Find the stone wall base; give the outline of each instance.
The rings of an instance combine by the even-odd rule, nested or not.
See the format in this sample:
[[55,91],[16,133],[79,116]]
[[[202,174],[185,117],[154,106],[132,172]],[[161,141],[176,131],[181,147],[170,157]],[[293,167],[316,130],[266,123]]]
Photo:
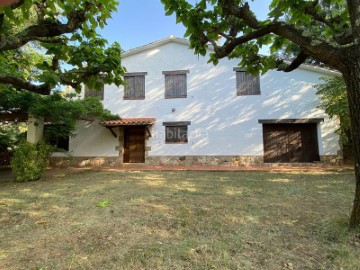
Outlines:
[[339,164],[343,164],[343,157],[339,155],[328,155],[326,156],[320,156],[320,160],[322,163],[329,164],[334,164],[338,165]]
[[183,166],[237,166],[260,165],[263,163],[263,156],[148,156],[146,160],[146,165],[165,165],[174,166],[178,165]]
[[230,166],[234,167],[245,166],[308,166],[331,165],[342,164],[342,158],[336,155],[331,156],[321,156],[321,162],[305,163],[264,163],[263,156],[151,156],[147,157],[146,162],[147,165],[163,165],[174,166],[178,165],[183,166]]
[[[331,165],[335,165],[342,164],[342,160],[339,156],[333,155],[335,156],[321,156],[321,162],[305,163],[263,163],[263,156],[150,156],[146,157],[145,165],[154,166],[162,165],[165,166],[230,166],[234,167],[247,166],[308,166]],[[122,166],[122,160],[118,157],[50,157],[50,165],[56,167],[65,167],[78,166],[82,167],[91,166]]]
[[59,167],[73,167],[71,166],[77,167],[98,166],[110,166],[112,167],[119,166],[123,163],[122,162],[119,157],[74,157],[68,156],[70,157],[51,157],[50,160],[49,164],[50,166]]

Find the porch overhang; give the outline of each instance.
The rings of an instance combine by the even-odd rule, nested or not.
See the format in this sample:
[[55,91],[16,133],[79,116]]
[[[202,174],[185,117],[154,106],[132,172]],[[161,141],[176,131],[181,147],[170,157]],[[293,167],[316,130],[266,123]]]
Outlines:
[[114,137],[117,137],[115,132],[114,132],[113,128],[123,126],[144,126],[147,133],[150,138],[152,136],[148,127],[154,124],[156,120],[156,118],[121,118],[123,119],[105,121],[101,123],[100,124],[110,130],[110,131]]
[[0,122],[27,122],[28,120],[28,115],[27,113],[19,112],[8,112],[0,111]]
[[113,120],[105,121],[100,124],[104,126],[105,127],[110,127],[129,126],[147,126],[155,124],[156,118],[123,118],[118,120]]

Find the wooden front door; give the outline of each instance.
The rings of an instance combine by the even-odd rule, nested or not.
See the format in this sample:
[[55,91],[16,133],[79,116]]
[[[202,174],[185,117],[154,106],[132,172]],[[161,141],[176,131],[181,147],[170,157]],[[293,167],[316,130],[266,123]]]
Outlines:
[[124,130],[124,163],[144,163],[145,161],[145,127],[141,126],[136,126],[132,127],[125,127]]
[[316,124],[311,123],[309,124],[264,124],[263,127],[264,153],[264,161],[270,163],[285,163],[310,162],[319,161],[319,157],[317,135],[317,129]]

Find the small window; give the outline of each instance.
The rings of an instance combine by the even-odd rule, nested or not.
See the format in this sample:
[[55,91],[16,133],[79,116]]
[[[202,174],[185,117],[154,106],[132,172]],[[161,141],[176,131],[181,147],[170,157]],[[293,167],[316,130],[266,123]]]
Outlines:
[[124,96],[123,98],[127,100],[134,100],[145,99],[145,76],[148,73],[144,72],[137,72],[135,73],[128,73],[124,75],[125,84],[124,91]]
[[261,94],[260,89],[260,80],[259,76],[255,76],[251,74],[246,74],[246,72],[245,71],[238,68],[234,68],[234,71],[236,71],[236,84],[237,94],[238,96],[247,95],[259,95]]
[[57,148],[57,150],[62,150],[69,151],[69,136],[64,136],[59,134],[59,125],[52,124],[48,124],[44,126],[44,138],[45,142]]
[[187,70],[179,70],[175,71],[163,71],[163,75],[165,75],[165,98],[186,98],[187,96],[187,74],[190,72]]
[[186,121],[184,122],[164,122],[163,124],[165,127],[165,142],[168,143],[187,143],[188,141],[188,125],[190,125],[190,121]]
[[101,90],[98,91],[94,89],[91,89],[86,86],[85,87],[85,98],[90,97],[99,97],[101,101],[102,100],[104,99],[104,85]]

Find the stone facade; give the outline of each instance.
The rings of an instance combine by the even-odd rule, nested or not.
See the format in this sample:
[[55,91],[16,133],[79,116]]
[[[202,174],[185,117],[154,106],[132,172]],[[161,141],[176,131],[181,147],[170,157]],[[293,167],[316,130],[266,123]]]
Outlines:
[[183,166],[237,166],[260,165],[263,163],[263,157],[259,156],[148,156],[146,160],[146,165],[157,165],[174,166],[178,165]]
[[[321,156],[321,161],[312,163],[263,163],[263,156],[146,156],[146,161],[144,165],[155,166],[222,166],[236,167],[247,166],[270,166],[274,167],[279,166],[307,166],[330,165],[335,165],[342,164],[342,159],[338,156]],[[123,161],[122,157],[72,157],[51,157],[50,161],[50,165],[56,167],[65,167],[78,166],[82,167],[93,166],[123,166]]]
[[343,163],[343,159],[342,155],[329,155],[327,156],[320,156],[320,160],[322,163],[329,164],[335,164],[333,165],[341,164]]
[[50,166],[59,167],[80,167],[101,166],[109,166],[113,167],[122,165],[122,160],[118,157],[74,157],[68,156],[70,157],[51,157],[49,163]]

